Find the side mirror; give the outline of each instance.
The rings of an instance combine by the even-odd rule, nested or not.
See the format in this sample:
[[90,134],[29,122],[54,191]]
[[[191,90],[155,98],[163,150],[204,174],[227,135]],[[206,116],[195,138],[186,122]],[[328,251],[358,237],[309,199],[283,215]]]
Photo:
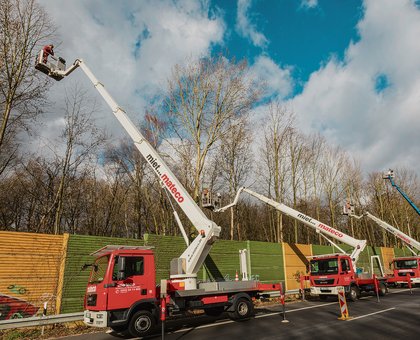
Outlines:
[[126,258],[122,256],[119,256],[118,259],[118,271],[117,280],[124,280],[126,277],[125,273],[126,263]]

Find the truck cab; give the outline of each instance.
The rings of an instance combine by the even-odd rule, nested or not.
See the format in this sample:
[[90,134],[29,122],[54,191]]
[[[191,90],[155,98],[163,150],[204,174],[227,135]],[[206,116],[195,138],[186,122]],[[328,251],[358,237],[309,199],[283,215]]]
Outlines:
[[95,263],[88,265],[92,267],[86,291],[85,300],[85,312],[84,319],[85,323],[92,326],[118,328],[119,325],[125,325],[128,321],[130,313],[141,306],[153,313],[157,313],[156,306],[158,302],[156,291],[154,254],[150,247],[110,246],[106,246],[91,255],[96,256]]
[[371,273],[361,271],[360,268],[355,268],[351,256],[343,254],[334,254],[328,255],[313,256],[310,261],[310,273],[309,278],[311,286],[311,295],[318,295],[323,300],[332,295],[337,295],[339,286],[343,286],[347,297],[350,301],[355,301],[360,297],[362,292],[378,292],[379,296],[384,296],[388,291],[386,283],[386,278],[382,277],[377,277]]
[[402,257],[396,258],[391,262],[391,266],[393,271],[393,276],[397,284],[406,284],[408,279],[407,280],[407,276],[411,276],[411,282],[415,284],[420,284],[420,256],[411,256],[407,257]]
[[310,260],[310,273],[309,278],[311,286],[311,295],[319,295],[320,299],[324,299],[329,295],[338,295],[338,286],[344,286],[346,293],[350,293],[351,288],[356,282],[356,274],[350,256],[341,254],[331,254],[327,255],[314,256]]

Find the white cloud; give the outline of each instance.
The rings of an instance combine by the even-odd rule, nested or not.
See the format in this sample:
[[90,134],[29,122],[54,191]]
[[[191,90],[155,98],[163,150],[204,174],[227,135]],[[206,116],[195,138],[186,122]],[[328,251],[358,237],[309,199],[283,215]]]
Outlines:
[[248,17],[248,11],[251,5],[252,0],[238,0],[237,6],[238,6],[236,22],[236,31],[242,36],[246,38],[250,39],[255,46],[263,48],[267,46],[268,42],[267,38],[262,33],[258,32],[254,24],[251,23]]
[[312,9],[318,6],[318,0],[302,0],[301,3],[300,8],[307,9]]
[[[417,41],[420,36],[420,12],[410,0],[400,1],[386,0],[382,1],[368,0],[364,3],[365,15],[358,24],[360,40],[349,44],[344,62],[340,62],[333,58],[311,76],[304,89],[303,93],[290,101],[301,120],[301,125],[308,130],[321,130],[330,141],[339,144],[360,157],[362,161],[362,167],[369,171],[385,169],[389,167],[404,166],[417,169],[417,161],[420,155],[420,147],[418,133],[420,129],[420,46]],[[385,75],[389,81],[390,86],[379,93],[375,89],[375,82],[378,75]]]
[[[186,57],[208,55],[213,45],[223,43],[225,24],[217,13],[209,13],[209,4],[204,1],[183,0],[174,2],[170,0],[152,1],[105,1],[93,0],[89,1],[77,0],[67,1],[39,0],[57,25],[62,45],[54,41],[56,55],[63,56],[69,65],[77,58],[82,58],[115,99],[128,113],[135,123],[142,120],[144,108],[157,93],[166,87],[166,80],[175,64],[184,62]],[[120,137],[125,135],[104,103],[103,108],[96,117],[101,125]],[[51,100],[58,100],[64,97],[64,88],[72,83],[67,78],[53,85]],[[86,77],[78,70],[69,76],[73,81],[92,86]],[[92,88],[92,96],[96,96],[98,103],[104,102]],[[51,114],[46,119],[56,119]]]
[[290,68],[282,68],[278,65],[270,58],[268,56],[260,55],[256,59],[253,65],[251,66],[250,71],[256,78],[264,81],[267,87],[267,95],[277,97],[281,99],[288,96],[291,93],[293,85],[293,80],[291,76],[291,72]]

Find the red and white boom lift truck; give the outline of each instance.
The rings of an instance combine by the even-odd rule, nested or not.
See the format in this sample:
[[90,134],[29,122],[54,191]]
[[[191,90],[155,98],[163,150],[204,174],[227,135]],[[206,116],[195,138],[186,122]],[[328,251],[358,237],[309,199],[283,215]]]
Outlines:
[[84,321],[87,325],[99,327],[110,327],[116,331],[129,331],[132,336],[144,336],[153,332],[160,315],[161,319],[195,309],[203,309],[207,314],[212,316],[227,312],[230,318],[239,320],[249,318],[253,313],[253,300],[269,296],[263,292],[280,291],[280,284],[264,284],[255,280],[249,280],[243,275],[243,281],[197,282],[197,274],[213,244],[219,236],[221,228],[206,216],[171,171],[157,152],[129,119],[125,112],[114,100],[81,59],[77,59],[67,70],[63,58],[53,59],[48,64],[43,63],[41,50],[35,67],[56,80],[61,80],[80,67],[84,72],[109,106],[115,116],[131,137],[136,147],[159,178],[163,187],[178,204],[197,231],[198,236],[190,243],[179,217],[174,208],[174,215],[185,241],[188,246],[181,256],[172,260],[170,264],[170,278],[157,285],[154,253],[150,247],[109,245],[93,253],[96,259],[93,265],[86,291]]
[[[387,291],[387,287],[385,281],[381,282],[377,282],[375,277],[369,273],[359,273],[356,267],[357,260],[366,246],[366,240],[359,240],[347,235],[341,231],[324,224],[298,211],[255,192],[247,188],[242,187],[238,191],[234,201],[230,204],[214,211],[221,212],[237,204],[240,194],[245,192],[304,224],[314,230],[336,248],[340,250],[340,253],[312,256],[309,261],[310,267],[309,275],[311,295],[318,295],[321,299],[325,299],[330,295],[338,295],[338,286],[343,286],[349,299],[353,301],[360,297],[361,292],[373,292],[378,287],[380,295],[385,295]],[[335,243],[328,236],[353,248],[352,254],[347,254],[340,246]]]
[[385,222],[377,217],[366,211],[361,215],[356,215],[353,204],[346,203],[344,210],[344,214],[357,219],[365,217],[369,218],[382,228],[389,232],[402,241],[411,252],[412,252],[413,256],[401,257],[394,258],[391,263],[392,265],[393,275],[387,278],[388,284],[400,285],[407,284],[408,279],[407,276],[411,277],[411,283],[416,284],[420,284],[420,242],[417,241],[396,228]]

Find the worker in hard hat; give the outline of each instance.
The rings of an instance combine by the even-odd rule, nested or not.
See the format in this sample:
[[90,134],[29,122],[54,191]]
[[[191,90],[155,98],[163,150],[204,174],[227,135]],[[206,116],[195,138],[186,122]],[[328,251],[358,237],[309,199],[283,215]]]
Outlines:
[[54,51],[53,50],[54,46],[51,44],[47,45],[46,44],[43,48],[43,63],[45,64],[47,63],[48,55],[54,55]]

